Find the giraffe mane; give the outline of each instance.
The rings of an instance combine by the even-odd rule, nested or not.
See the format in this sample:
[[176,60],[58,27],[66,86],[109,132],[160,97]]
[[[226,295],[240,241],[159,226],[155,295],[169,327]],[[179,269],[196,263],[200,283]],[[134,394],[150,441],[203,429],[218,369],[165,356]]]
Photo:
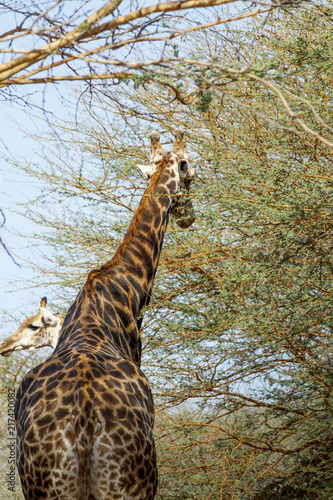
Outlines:
[[139,224],[141,221],[142,215],[147,207],[150,200],[150,196],[154,194],[157,184],[164,169],[170,153],[167,153],[164,158],[160,161],[157,169],[152,176],[149,184],[138,207],[125,237],[112,258],[104,264],[90,272],[85,285],[85,289],[88,293],[89,285],[93,278],[107,270],[114,265],[118,263],[128,244],[135,233]]

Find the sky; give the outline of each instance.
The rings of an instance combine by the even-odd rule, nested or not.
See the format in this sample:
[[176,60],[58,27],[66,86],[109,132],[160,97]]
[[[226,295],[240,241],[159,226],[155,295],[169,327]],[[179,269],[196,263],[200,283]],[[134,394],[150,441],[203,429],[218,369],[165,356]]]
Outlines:
[[[28,85],[17,88],[17,93],[38,107],[28,110],[20,99],[5,100],[2,94],[0,98],[0,207],[5,215],[6,221],[0,232],[2,240],[21,267],[15,264],[12,259],[0,245],[0,340],[12,333],[26,317],[36,313],[39,307],[40,300],[47,292],[44,287],[35,287],[36,278],[35,272],[29,268],[28,260],[36,262],[40,257],[28,244],[26,239],[22,235],[27,234],[31,235],[42,229],[27,219],[17,214],[17,204],[24,200],[32,198],[40,190],[37,181],[17,174],[11,163],[15,162],[36,161],[36,154],[40,145],[28,135],[48,133],[47,126],[41,125],[39,120],[31,115],[43,116],[43,109],[50,111],[54,110],[57,116],[61,116],[64,104],[70,105],[69,99],[66,103],[66,84]],[[6,32],[21,23],[23,17],[15,19],[14,14],[6,14],[1,10],[0,21],[0,34]],[[26,48],[26,39],[17,39],[15,48]],[[67,4],[73,9],[78,5],[88,5],[88,3],[76,0],[76,3]],[[90,10],[94,8],[94,0],[89,3]],[[3,218],[0,212],[0,225]],[[10,315],[15,316],[10,320]],[[97,7],[101,6],[96,2]]]
[[[0,95],[0,207],[5,215],[6,221],[0,232],[2,240],[20,267],[13,260],[0,245],[0,340],[12,333],[26,317],[36,313],[39,307],[40,299],[48,293],[46,287],[36,287],[36,272],[29,268],[28,261],[39,262],[42,257],[30,247],[23,235],[32,235],[42,229],[24,217],[17,214],[18,204],[26,199],[30,199],[39,192],[39,186],[37,181],[17,174],[12,164],[16,162],[36,161],[36,154],[40,145],[28,135],[36,133],[43,134],[48,132],[47,127],[32,115],[43,116],[43,109],[50,111],[54,110],[58,117],[62,112],[64,103],[69,104],[66,100],[66,84],[48,85],[28,85],[14,88],[14,92],[38,106],[29,110],[20,99],[6,100]],[[0,35],[21,24],[23,17],[12,13],[5,13],[2,9],[0,17]],[[94,0],[87,1],[78,0],[63,5],[64,9],[68,8],[74,11],[80,4],[84,10],[94,9]],[[15,43],[15,47],[26,49],[27,38],[18,38]],[[101,6],[96,1],[96,7]],[[0,225],[2,220],[0,213]]]
[[[32,259],[37,259],[37,255],[27,244],[22,234],[33,233],[37,230],[34,224],[27,219],[17,214],[17,204],[36,193],[38,188],[34,182],[16,173],[11,163],[17,161],[33,160],[38,146],[33,139],[27,136],[21,127],[25,127],[32,132],[37,131],[37,126],[32,119],[28,117],[24,108],[14,103],[0,102],[0,188],[1,208],[6,218],[5,224],[1,231],[2,239],[8,249],[12,253],[15,260],[21,267],[17,265],[4,249],[0,247],[0,286],[1,310],[14,313],[21,320],[37,311],[40,298],[46,293],[41,289],[34,288],[34,273],[25,261]],[[8,335],[15,326],[15,321],[11,322],[9,327],[8,318],[1,317],[0,322],[0,333],[1,337]]]

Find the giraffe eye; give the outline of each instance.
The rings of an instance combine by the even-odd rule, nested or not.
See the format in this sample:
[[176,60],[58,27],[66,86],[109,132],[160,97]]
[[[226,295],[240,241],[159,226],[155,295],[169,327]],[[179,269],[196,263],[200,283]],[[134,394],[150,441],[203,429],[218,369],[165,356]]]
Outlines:
[[180,160],[178,163],[180,170],[184,172],[187,172],[188,168],[188,162],[185,160]]
[[40,329],[40,327],[32,324],[30,324],[29,323],[28,328],[34,331],[36,331]]

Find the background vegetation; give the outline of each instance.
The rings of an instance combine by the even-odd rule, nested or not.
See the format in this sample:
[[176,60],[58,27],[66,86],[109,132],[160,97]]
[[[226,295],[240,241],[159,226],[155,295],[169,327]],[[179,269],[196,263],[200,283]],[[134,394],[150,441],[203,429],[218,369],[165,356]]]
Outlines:
[[[48,229],[47,233],[31,235],[31,243],[40,249],[47,248],[45,268],[35,268],[36,274],[49,283],[50,309],[66,311],[84,282],[88,271],[110,257],[121,241],[145,186],[134,166],[148,159],[148,137],[151,129],[161,130],[167,148],[173,130],[180,125],[186,130],[190,159],[198,171],[193,193],[197,221],[188,231],[181,231],[171,220],[155,284],[153,299],[145,315],[143,326],[143,368],[152,385],[157,410],[156,439],[158,449],[160,482],[158,499],[321,500],[333,499],[332,370],[332,268],[333,192],[332,159],[333,4],[327,2],[300,8],[280,10],[264,18],[251,17],[250,21],[198,30],[180,44],[170,44],[166,49],[169,60],[159,77],[163,82],[148,82],[145,78],[125,79],[112,91],[106,84],[92,88],[88,98],[81,97],[76,119],[54,119],[50,135],[37,138],[44,148],[39,162],[16,166],[22,172],[41,181],[42,193],[25,208],[26,215]],[[1,364],[4,395],[9,382],[16,382],[38,358],[17,354]]]

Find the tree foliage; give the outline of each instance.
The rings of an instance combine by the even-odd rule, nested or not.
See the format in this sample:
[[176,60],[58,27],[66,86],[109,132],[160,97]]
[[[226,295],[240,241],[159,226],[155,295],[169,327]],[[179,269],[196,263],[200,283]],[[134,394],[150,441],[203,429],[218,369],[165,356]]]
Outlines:
[[[155,128],[170,134],[178,125],[186,129],[190,159],[197,167],[197,178],[192,194],[198,220],[189,231],[181,231],[171,221],[155,283],[153,299],[143,321],[143,368],[153,386],[157,412],[156,438],[159,452],[160,499],[329,499],[333,489],[332,466],[332,272],[333,189],[332,176],[332,40],[332,5],[328,3],[268,17],[261,26],[253,19],[236,29],[229,27],[196,32],[185,44],[190,57],[179,62],[176,75],[167,67],[163,79],[172,78],[171,87],[154,82],[124,80],[116,90],[96,89],[78,123],[58,120],[53,125],[58,132],[44,141],[44,156],[36,165],[26,164],[23,170],[46,184],[40,197],[29,205],[30,217],[51,229],[44,238],[53,249],[46,269],[39,270],[62,305],[70,304],[90,269],[108,259],[122,238],[144,187],[134,167],[148,157],[148,131]],[[175,59],[174,46],[169,46],[168,60]],[[175,99],[174,87],[182,98]]]
[[[173,40],[177,45],[177,40],[190,32],[202,29],[203,25],[197,10],[210,8],[210,25],[217,25],[229,19],[215,7],[222,5],[234,4],[237,19],[272,10],[279,5],[268,5],[253,11],[236,0],[188,0],[161,2],[146,6],[138,2],[124,2],[120,0],[112,0],[96,10],[96,2],[89,0],[79,1],[57,0],[53,3],[29,3],[15,0],[11,2],[0,2],[0,12],[8,19],[6,31],[0,37],[0,52],[2,56],[0,67],[0,89],[16,85],[53,83],[68,80],[81,80],[89,82],[107,80],[117,83],[125,78],[147,80],[154,78],[155,71],[149,69],[154,65],[159,67],[163,65],[165,47]],[[188,26],[192,15],[192,25]]]

